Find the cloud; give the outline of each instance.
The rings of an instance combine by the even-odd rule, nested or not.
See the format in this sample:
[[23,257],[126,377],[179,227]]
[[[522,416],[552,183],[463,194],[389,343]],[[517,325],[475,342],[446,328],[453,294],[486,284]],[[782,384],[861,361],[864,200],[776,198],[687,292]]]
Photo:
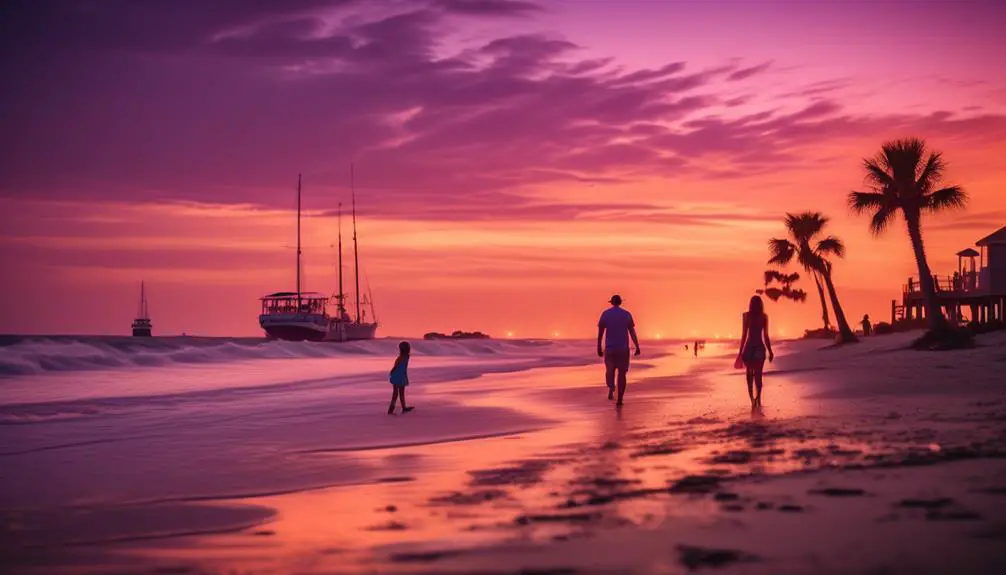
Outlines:
[[449,13],[468,16],[515,17],[522,17],[529,16],[542,11],[542,7],[535,3],[516,0],[437,0],[433,3]]
[[958,231],[962,230],[973,231],[976,235],[974,239],[976,240],[1006,225],[1006,211],[987,211],[971,213],[957,217],[950,221],[945,221],[948,217],[944,216],[925,223],[925,228],[930,231]]
[[[314,209],[331,209],[346,195],[349,161],[356,161],[358,188],[369,207],[381,213],[435,219],[454,214],[533,217],[521,190],[549,185],[613,184],[670,177],[735,178],[813,164],[819,144],[909,132],[947,138],[995,140],[1006,132],[1006,118],[998,115],[916,114],[864,115],[827,96],[842,85],[824,82],[804,88],[801,109],[780,101],[755,108],[736,92],[757,93],[747,84],[770,67],[770,62],[739,69],[736,63],[700,68],[678,60],[643,70],[619,68],[612,59],[585,54],[581,46],[557,35],[514,30],[458,43],[445,41],[453,13],[504,21],[539,10],[524,2],[405,2],[383,4],[330,0],[297,0],[285,3],[220,0],[202,11],[184,10],[170,1],[134,2],[111,0],[103,3],[31,2],[12,24],[25,43],[1,56],[19,77],[0,96],[0,121],[9,135],[0,144],[0,195],[142,201],[207,201],[289,207],[296,173],[305,173],[305,199]],[[549,209],[555,218],[577,218],[591,211],[573,200],[570,210]]]
[[749,67],[736,70],[728,74],[727,80],[732,81],[738,81],[747,79],[760,74],[771,68],[772,62],[766,62],[764,63]]
[[115,51],[148,53],[193,51],[214,35],[238,27],[304,16],[351,5],[355,0],[288,0],[283,2],[232,0],[214,0],[203,3],[196,10],[169,0],[147,0],[139,3],[128,0],[104,0],[97,2],[69,0],[39,0],[20,4],[1,20],[4,27],[0,46],[7,48],[18,46],[23,50],[40,50],[49,54],[66,53],[77,51]]

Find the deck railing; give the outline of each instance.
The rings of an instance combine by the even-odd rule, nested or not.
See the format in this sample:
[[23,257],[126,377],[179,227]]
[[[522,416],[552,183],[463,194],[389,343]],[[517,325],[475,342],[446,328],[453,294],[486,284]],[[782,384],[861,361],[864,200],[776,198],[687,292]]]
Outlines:
[[[937,292],[945,292],[966,294],[971,293],[979,293],[987,290],[988,279],[985,268],[980,272],[966,272],[962,275],[948,275],[942,276],[934,275],[933,280]],[[909,277],[908,283],[903,288],[905,294],[911,294],[922,293],[918,276]]]

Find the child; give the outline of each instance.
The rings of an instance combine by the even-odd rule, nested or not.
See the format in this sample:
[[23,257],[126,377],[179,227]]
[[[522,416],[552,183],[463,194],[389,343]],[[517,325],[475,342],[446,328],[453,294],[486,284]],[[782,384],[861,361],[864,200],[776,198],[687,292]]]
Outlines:
[[403,341],[399,345],[400,354],[396,359],[393,367],[390,372],[390,381],[393,387],[393,393],[388,411],[389,415],[394,413],[395,405],[396,400],[400,398],[403,414],[412,411],[415,407],[406,407],[405,388],[408,384],[408,376],[407,371],[411,348],[408,342]]

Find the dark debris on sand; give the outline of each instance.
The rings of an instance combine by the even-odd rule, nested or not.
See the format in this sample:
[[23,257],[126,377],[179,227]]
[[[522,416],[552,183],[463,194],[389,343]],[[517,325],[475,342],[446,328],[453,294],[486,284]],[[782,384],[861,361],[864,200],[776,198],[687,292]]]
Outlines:
[[736,550],[704,548],[695,546],[678,545],[679,562],[690,571],[694,571],[704,568],[718,568],[741,562],[752,562],[761,560],[757,556]]
[[901,507],[910,508],[914,508],[932,510],[943,508],[954,504],[953,499],[947,498],[938,498],[934,499],[905,499],[898,502],[897,505]]
[[390,521],[385,523],[376,525],[366,528],[366,530],[371,531],[403,531],[408,529],[406,525],[396,521]]
[[640,458],[675,454],[685,450],[682,446],[675,441],[667,441],[643,445],[640,449],[634,452],[629,456],[632,458]]
[[615,477],[598,477],[596,478],[586,478],[575,480],[571,484],[578,485],[592,485],[599,488],[611,488],[638,484],[642,482],[637,479],[630,479]]
[[809,494],[820,495],[832,497],[853,497],[866,495],[865,490],[858,488],[848,488],[830,487],[832,488],[815,489],[807,491]]
[[668,490],[671,493],[709,493],[718,489],[720,485],[720,478],[706,475],[702,476],[694,475],[689,475],[673,483]]
[[603,515],[598,512],[592,512],[589,513],[551,514],[522,515],[514,518],[514,523],[521,525],[526,525],[534,523],[580,523],[594,521],[600,519]]
[[656,494],[666,493],[669,491],[664,488],[643,488],[624,491],[620,491],[609,493],[585,492],[581,493],[587,497],[578,503],[575,499],[568,499],[561,507],[567,508],[583,506],[593,506],[604,505],[616,501],[641,498]]
[[456,557],[462,555],[465,551],[456,549],[454,550],[445,550],[421,552],[403,553],[391,554],[390,561],[398,563],[428,563],[438,561],[443,559]]
[[469,483],[473,486],[492,486],[515,485],[526,486],[538,483],[542,480],[544,475],[551,467],[551,463],[541,460],[528,460],[513,466],[472,471],[468,472],[472,479]]
[[981,520],[982,516],[976,512],[965,509],[934,509],[927,512],[925,516],[927,521],[968,521]]
[[456,492],[452,492],[448,494],[430,499],[430,503],[434,505],[457,505],[464,506],[477,505],[496,500],[509,499],[510,497],[507,492],[497,489],[488,489],[486,490],[479,490],[468,493]]

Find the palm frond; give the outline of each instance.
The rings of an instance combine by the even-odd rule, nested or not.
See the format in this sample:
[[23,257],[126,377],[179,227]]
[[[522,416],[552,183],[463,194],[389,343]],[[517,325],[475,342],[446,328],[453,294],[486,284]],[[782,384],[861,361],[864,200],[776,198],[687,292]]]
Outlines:
[[783,298],[798,302],[805,302],[807,295],[803,290],[798,289],[769,287],[762,290],[756,290],[756,292],[769,298],[771,301],[776,302]]
[[815,252],[821,255],[833,255],[840,258],[844,257],[845,253],[845,246],[841,239],[840,239],[835,236],[829,236],[819,242],[818,243]]
[[921,171],[916,182],[917,187],[923,192],[927,193],[937,186],[942,179],[945,168],[945,162],[943,161],[941,152],[931,152],[928,157],[925,166]]
[[799,273],[795,272],[787,274],[776,270],[766,270],[764,273],[764,283],[766,286],[774,281],[784,285],[788,285],[794,283],[800,279]]
[[768,263],[780,265],[786,265],[792,260],[796,251],[796,246],[786,239],[778,239],[774,238],[769,240],[769,249],[771,256]]
[[757,290],[757,293],[764,295],[774,302],[778,301],[782,295],[782,291],[780,288],[770,287],[763,290]]
[[881,154],[874,158],[863,159],[863,164],[866,171],[865,181],[872,187],[876,189],[881,189],[895,185],[893,177],[889,171],[890,167],[885,156]]
[[809,242],[812,237],[820,232],[829,222],[829,218],[818,212],[803,212],[798,214],[792,214],[788,213],[786,216],[786,227],[797,244]]
[[936,212],[957,209],[962,209],[967,205],[968,195],[962,187],[958,186],[950,186],[935,191],[923,196],[920,208],[929,212]]
[[892,202],[892,198],[882,193],[870,192],[857,192],[853,191],[848,194],[848,203],[851,209],[858,214],[871,210],[880,210],[889,206]]
[[883,206],[875,213],[871,220],[870,227],[871,233],[878,236],[882,234],[894,220],[897,213],[897,208],[893,208],[888,206]]
[[882,145],[882,152],[890,168],[889,172],[894,182],[898,183],[900,189],[915,189],[916,178],[920,173],[922,161],[926,151],[926,145],[923,139],[912,137],[887,142]]
[[763,275],[764,285],[767,286],[774,281],[781,282],[782,273],[776,270],[766,270]]
[[803,268],[807,270],[817,270],[821,269],[824,260],[822,256],[814,251],[809,244],[803,244],[798,251],[798,260]]

